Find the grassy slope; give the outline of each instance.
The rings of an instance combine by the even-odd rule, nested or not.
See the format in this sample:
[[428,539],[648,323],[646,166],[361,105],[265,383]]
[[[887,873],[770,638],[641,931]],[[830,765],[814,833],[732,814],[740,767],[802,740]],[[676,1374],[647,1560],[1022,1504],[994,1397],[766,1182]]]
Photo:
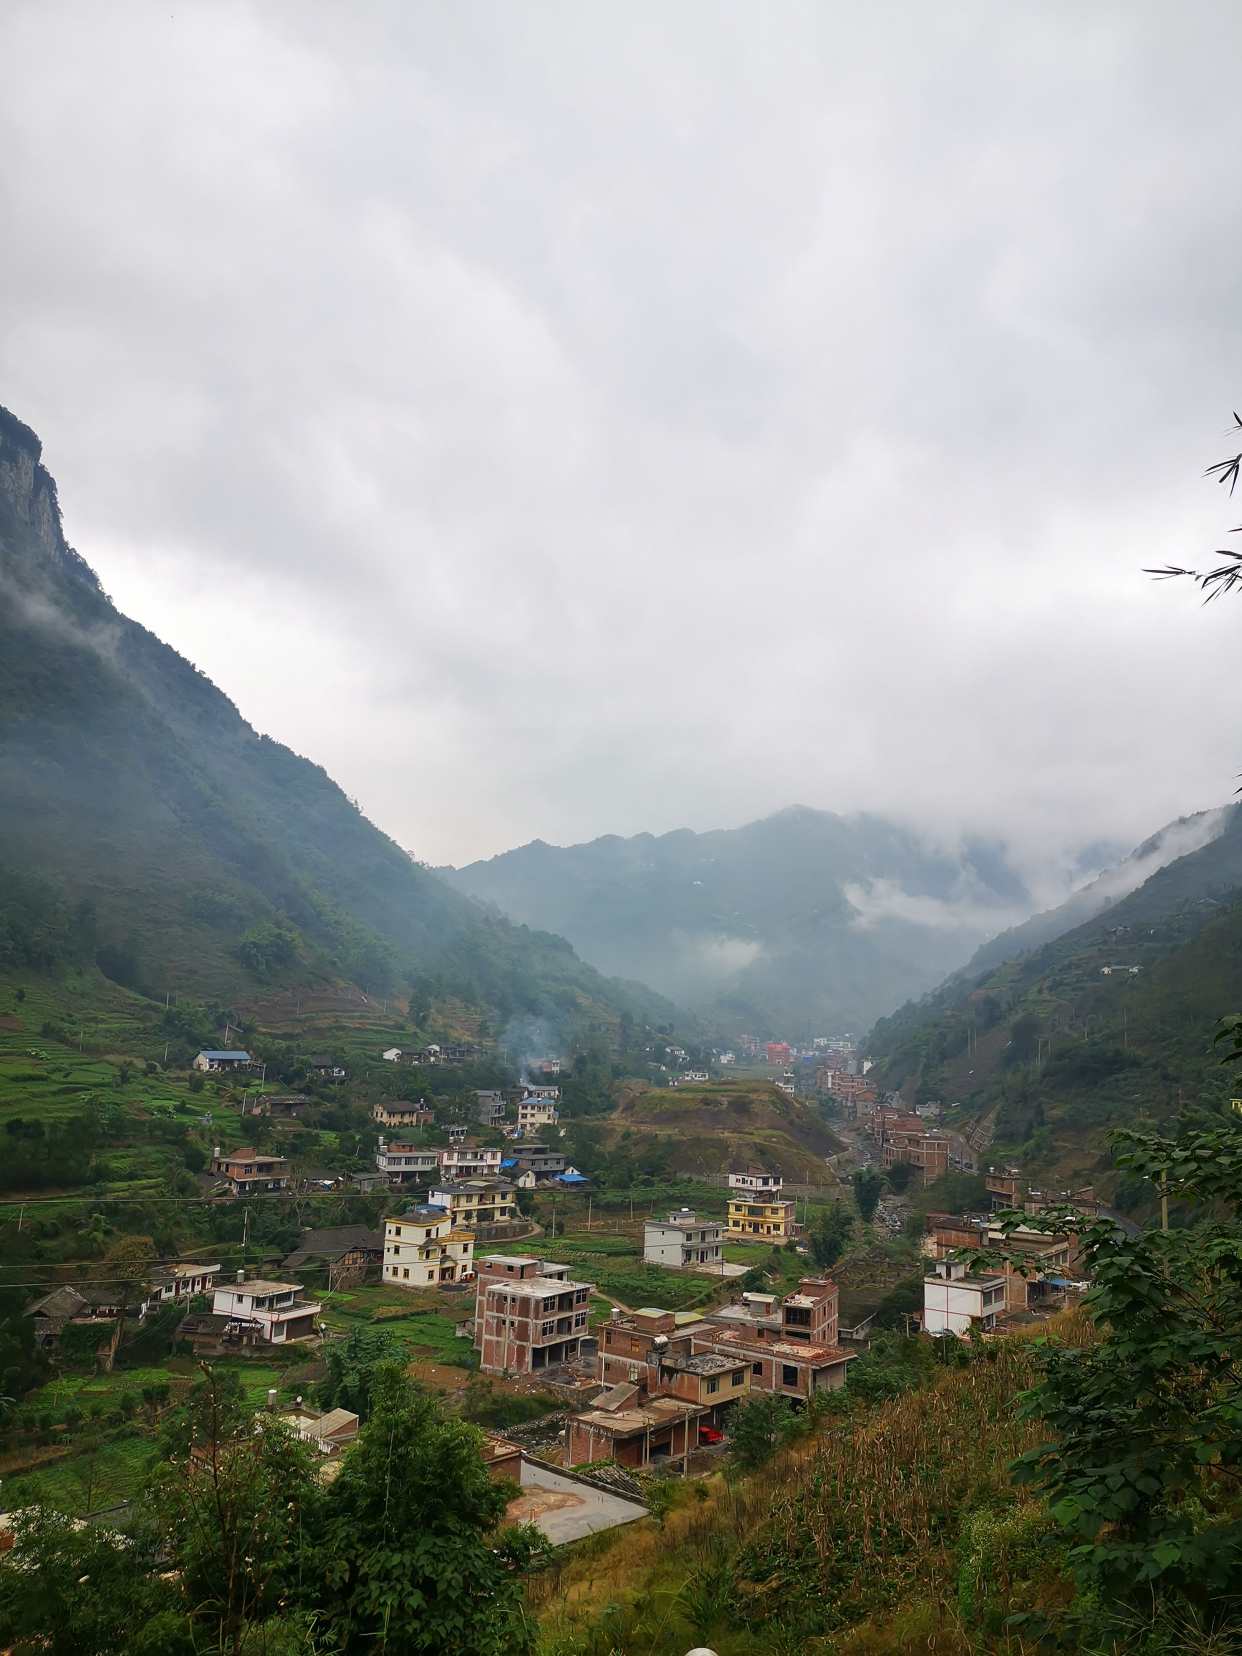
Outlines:
[[[678,1486],[675,1509],[661,1528],[650,1522],[600,1536],[577,1548],[563,1567],[538,1579],[531,1594],[547,1651],[643,1650],[661,1656],[708,1644],[723,1656],[805,1649],[804,1638],[831,1633],[837,1649],[874,1652],[952,1651],[953,1656],[1005,1647],[1002,1618],[1012,1609],[1063,1601],[1069,1596],[1060,1550],[1046,1540],[1047,1523],[1037,1503],[1009,1489],[1006,1468],[1035,1433],[1013,1421],[1013,1399],[1032,1379],[1034,1351],[1030,1339],[1016,1335],[989,1347],[989,1357],[936,1377],[923,1389],[828,1424],[825,1431],[750,1477]],[[1091,1337],[1081,1319],[1066,1317],[1041,1330],[1075,1342]]]

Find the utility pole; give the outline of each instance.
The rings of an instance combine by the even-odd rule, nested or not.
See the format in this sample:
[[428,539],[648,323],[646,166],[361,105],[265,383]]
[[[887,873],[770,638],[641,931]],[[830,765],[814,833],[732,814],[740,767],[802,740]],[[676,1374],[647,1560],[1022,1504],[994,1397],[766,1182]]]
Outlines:
[[1168,1183],[1167,1170],[1162,1170],[1161,1177],[1161,1225],[1162,1231],[1167,1233],[1169,1228],[1168,1219],[1168,1197],[1167,1193]]

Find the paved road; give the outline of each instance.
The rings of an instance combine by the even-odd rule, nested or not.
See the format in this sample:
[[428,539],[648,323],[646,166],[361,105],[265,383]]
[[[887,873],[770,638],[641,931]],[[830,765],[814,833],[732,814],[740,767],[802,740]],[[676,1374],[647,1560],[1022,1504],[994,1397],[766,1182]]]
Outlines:
[[[554,1544],[562,1545],[598,1531],[629,1523],[647,1515],[644,1506],[563,1476],[543,1466],[530,1463],[523,1459],[520,1480],[524,1497],[531,1497],[531,1520]],[[537,1491],[545,1491],[549,1497],[567,1504],[553,1506],[550,1510],[539,1511],[540,1501]]]

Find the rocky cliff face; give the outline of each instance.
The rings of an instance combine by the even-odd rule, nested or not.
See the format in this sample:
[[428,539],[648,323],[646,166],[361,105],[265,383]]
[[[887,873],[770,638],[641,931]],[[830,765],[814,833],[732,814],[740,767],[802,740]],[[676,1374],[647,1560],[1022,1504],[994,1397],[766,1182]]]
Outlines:
[[41,442],[35,433],[8,410],[0,406],[0,494],[9,504],[17,518],[30,529],[47,556],[97,591],[101,590],[97,577],[83,558],[65,541],[55,481],[41,462]]

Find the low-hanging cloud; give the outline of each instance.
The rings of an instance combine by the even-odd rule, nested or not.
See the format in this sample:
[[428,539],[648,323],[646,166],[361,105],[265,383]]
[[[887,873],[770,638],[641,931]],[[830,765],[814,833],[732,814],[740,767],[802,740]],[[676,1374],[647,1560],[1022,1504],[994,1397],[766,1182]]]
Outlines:
[[8,231],[0,275],[0,399],[41,432],[72,538],[125,608],[207,670],[255,724],[325,764],[371,816],[424,859],[459,864],[519,842],[742,823],[790,802],[893,814],[949,839],[967,830],[1004,840],[1034,891],[1050,888],[1086,842],[1134,843],[1161,823],[1226,796],[1242,742],[1235,612],[1140,573],[1218,542],[1223,502],[1199,476],[1238,397],[1242,212],[1218,181],[1242,134],[1233,77],[1242,31],[1236,7],[1037,8],[707,4],[409,6],[186,0],[174,8],[15,0],[0,14],[0,206]]

